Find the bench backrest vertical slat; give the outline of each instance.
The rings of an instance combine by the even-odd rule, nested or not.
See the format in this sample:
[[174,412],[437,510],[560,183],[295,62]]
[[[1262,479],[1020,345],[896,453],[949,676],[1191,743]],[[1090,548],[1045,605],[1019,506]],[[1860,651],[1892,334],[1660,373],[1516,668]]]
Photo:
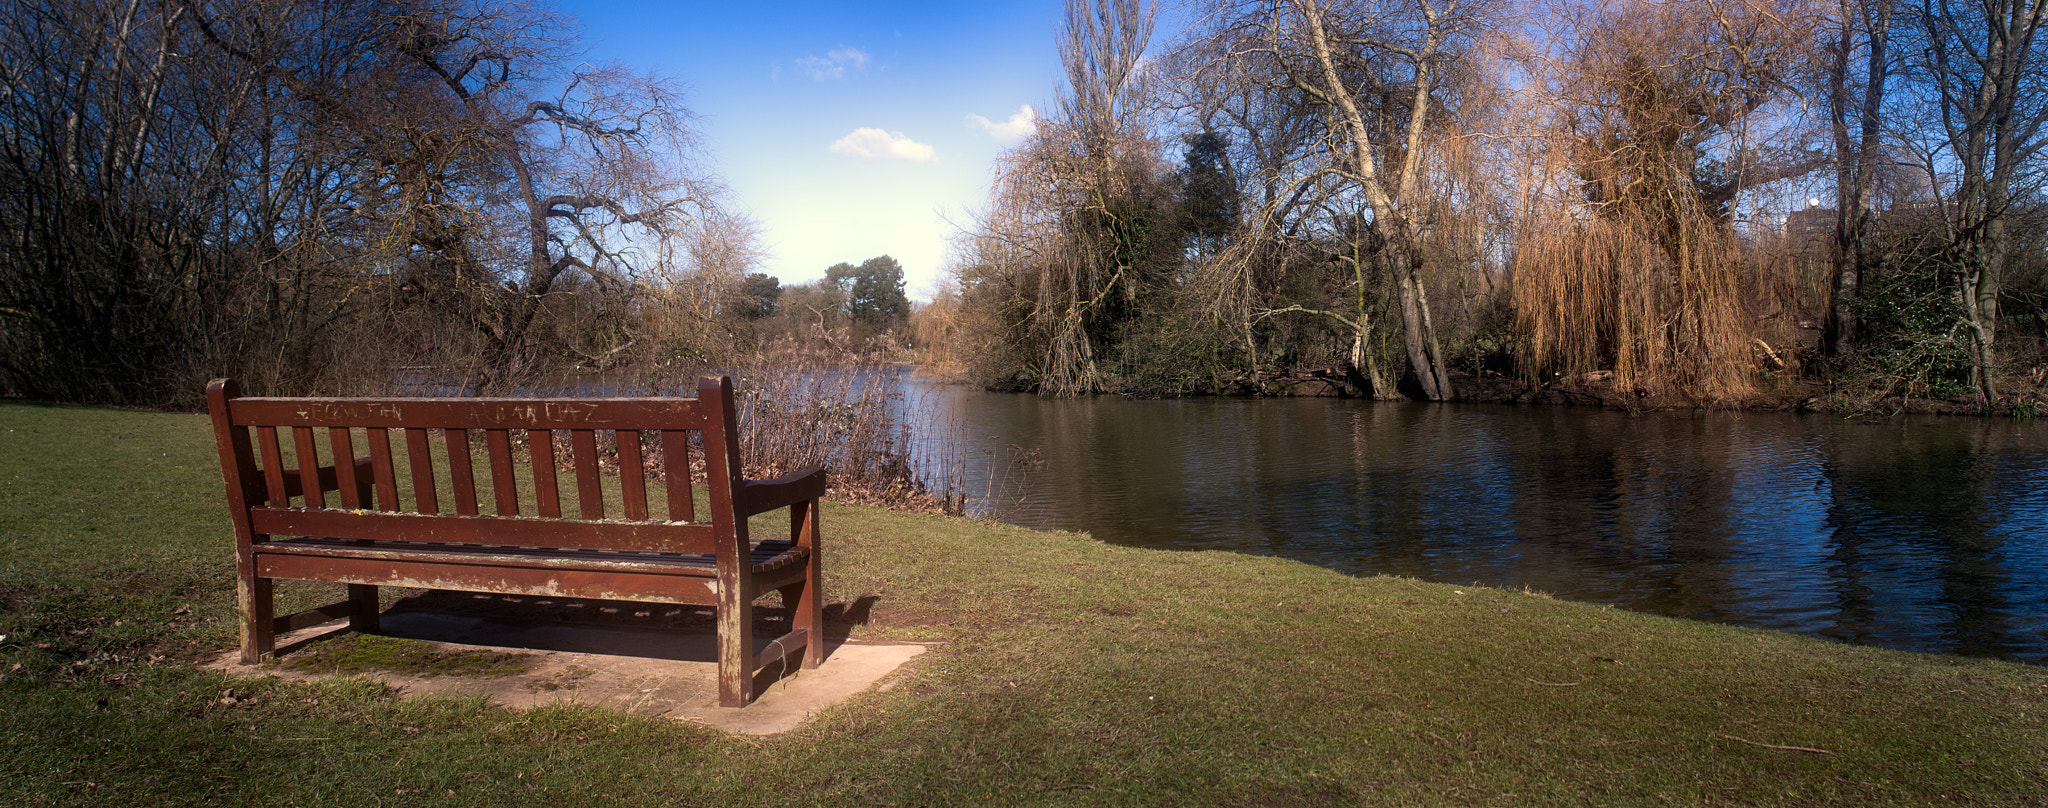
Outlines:
[[646,471],[641,451],[641,432],[637,430],[618,430],[614,433],[619,460],[622,496],[626,519],[639,521],[648,519],[645,480]]
[[664,472],[667,495],[668,517],[670,521],[696,521],[693,496],[688,432],[680,430],[665,430],[661,432]]
[[276,426],[262,426],[257,428],[258,440],[261,454],[262,474],[264,478],[269,504],[283,506],[288,504],[289,496],[283,474],[283,464]]
[[223,470],[225,487],[240,556],[247,559],[249,546],[259,540],[253,530],[248,508],[264,491],[255,478],[259,474],[252,453],[247,429],[233,423],[229,410],[229,402],[242,394],[239,384],[228,378],[209,383],[207,395],[218,455]]
[[415,502],[415,511],[421,513],[439,513],[439,506],[436,485],[436,478],[427,429],[421,428],[404,428],[408,468],[413,482]]
[[513,472],[509,431],[505,429],[486,429],[486,447],[498,515],[515,515],[519,514],[516,484]]
[[456,501],[457,513],[461,515],[479,515],[479,508],[467,429],[444,429],[444,438],[451,479],[451,485]]
[[551,518],[560,518],[559,491],[552,431],[544,429],[527,430],[527,437],[531,460],[530,466],[535,486],[536,504],[539,515]]
[[386,511],[399,511],[396,478],[387,428],[373,427],[366,430],[372,465],[372,473],[379,509]]
[[339,494],[343,507],[351,510],[364,508],[367,504],[360,500],[360,487],[356,472],[355,456],[351,438],[351,430],[346,427],[329,427],[328,431]]
[[570,439],[580,512],[584,519],[604,519],[604,507],[596,447],[596,430],[570,430]]
[[325,501],[318,475],[319,459],[315,444],[313,427],[292,427],[293,442],[304,507],[313,508],[325,508]]
[[731,382],[728,377],[708,378],[700,379],[699,399],[705,411],[707,422],[703,432],[707,486],[712,508],[712,523],[719,529],[718,540],[736,542],[732,553],[720,548],[721,565],[728,556],[737,559],[747,558],[750,551],[746,521],[734,511],[734,499],[743,482],[738,440],[736,410],[730,388]]

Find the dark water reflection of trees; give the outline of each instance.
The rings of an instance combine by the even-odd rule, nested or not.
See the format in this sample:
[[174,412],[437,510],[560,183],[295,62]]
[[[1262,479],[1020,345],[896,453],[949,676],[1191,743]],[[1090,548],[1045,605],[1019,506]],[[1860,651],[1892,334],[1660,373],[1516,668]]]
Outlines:
[[1305,400],[1045,400],[912,383],[912,397],[928,435],[944,431],[968,445],[968,488],[979,493],[1003,468],[1008,444],[1034,450],[1042,462],[1015,495],[982,504],[1015,523],[1086,531],[1117,544],[1275,554],[1358,574],[1396,574],[1437,581],[1521,588],[1656,613],[1808,633],[1848,643],[2048,661],[2048,425],[1964,418],[1869,424],[1818,416],[1748,413],[1620,413],[1581,409]]

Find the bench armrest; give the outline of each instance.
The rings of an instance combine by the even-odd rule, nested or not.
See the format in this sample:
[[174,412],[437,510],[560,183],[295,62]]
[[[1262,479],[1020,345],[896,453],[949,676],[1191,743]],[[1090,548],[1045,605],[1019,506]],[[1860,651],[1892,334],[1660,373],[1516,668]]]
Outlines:
[[827,485],[826,471],[821,467],[813,466],[772,479],[743,481],[738,499],[743,516],[750,516],[798,503],[823,498]]

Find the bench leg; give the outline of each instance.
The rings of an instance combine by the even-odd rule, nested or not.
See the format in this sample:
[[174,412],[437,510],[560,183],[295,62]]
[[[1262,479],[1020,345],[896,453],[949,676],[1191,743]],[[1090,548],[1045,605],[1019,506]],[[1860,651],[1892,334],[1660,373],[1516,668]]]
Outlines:
[[785,589],[783,602],[791,608],[792,629],[806,630],[807,642],[803,668],[815,668],[822,662],[824,651],[823,595],[819,547],[820,523],[820,504],[814,500],[795,504],[791,509],[792,540],[809,548],[804,562],[806,569],[803,583],[797,585],[794,599]]
[[359,633],[374,633],[378,631],[380,612],[379,589],[376,585],[358,585],[352,584],[347,586],[351,608],[349,621],[351,629]]
[[272,654],[275,648],[275,621],[272,579],[255,577],[245,572],[238,580],[238,603],[242,619],[240,635],[242,663],[251,665],[256,664]]
[[802,666],[806,668],[816,668],[822,660],[823,650],[823,627],[822,606],[819,596],[819,587],[808,581],[785,586],[779,589],[783,602],[790,612],[792,631],[806,631],[806,644]]
[[718,597],[717,627],[720,704],[724,707],[743,707],[751,702],[755,694],[755,655],[753,647],[752,624],[753,591],[751,586],[736,574],[729,580],[721,573]]

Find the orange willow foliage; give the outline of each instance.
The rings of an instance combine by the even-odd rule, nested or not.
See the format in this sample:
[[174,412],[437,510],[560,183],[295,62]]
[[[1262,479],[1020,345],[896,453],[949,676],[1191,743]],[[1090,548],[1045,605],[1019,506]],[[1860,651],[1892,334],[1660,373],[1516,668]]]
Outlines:
[[1789,98],[1791,76],[1780,66],[1796,62],[1803,43],[1790,0],[1731,0],[1719,4],[1615,0],[1571,9],[1561,15],[1573,33],[1545,91],[1553,101],[1549,157],[1550,175],[1574,193],[1540,202],[1518,249],[1514,283],[1517,320],[1525,339],[1525,366],[1532,374],[1612,370],[1621,388],[1708,402],[1747,396],[1755,391],[1752,297],[1743,287],[1746,261],[1731,224],[1733,201],[1748,188],[1802,174],[1819,166],[1810,159],[1762,160],[1757,154],[1798,152],[1799,132],[1773,124],[1772,106]]
[[1676,257],[1666,246],[1667,233],[1635,217],[1599,217],[1577,222],[1565,211],[1542,219],[1553,223],[1526,235],[1512,273],[1517,331],[1525,337],[1522,366],[1533,372],[1574,373],[1611,369],[1617,388],[1659,395],[1677,395],[1705,402],[1743,397],[1755,391],[1747,301],[1740,288],[1742,257],[1727,231],[1710,226],[1682,226]]

